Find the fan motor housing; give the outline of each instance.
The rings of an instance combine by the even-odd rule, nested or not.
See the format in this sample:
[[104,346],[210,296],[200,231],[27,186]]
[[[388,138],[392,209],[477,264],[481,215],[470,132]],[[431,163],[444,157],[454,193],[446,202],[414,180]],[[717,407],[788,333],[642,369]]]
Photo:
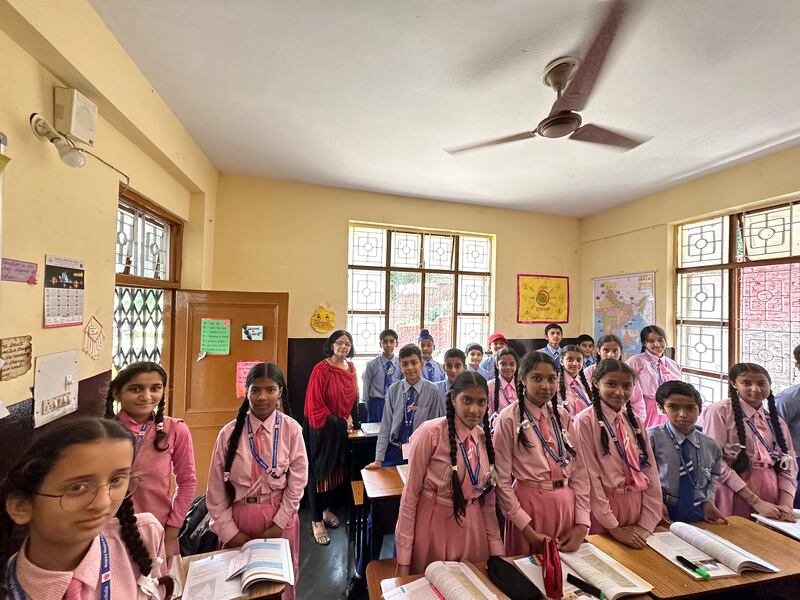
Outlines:
[[582,121],[580,115],[574,112],[569,111],[565,111],[548,117],[539,124],[536,131],[538,135],[552,139],[564,137],[571,134],[581,126]]

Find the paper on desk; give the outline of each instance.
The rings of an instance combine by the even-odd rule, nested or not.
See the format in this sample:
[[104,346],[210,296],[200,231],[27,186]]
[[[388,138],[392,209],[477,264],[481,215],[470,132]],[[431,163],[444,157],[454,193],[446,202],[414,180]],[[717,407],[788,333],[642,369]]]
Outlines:
[[229,566],[233,557],[239,554],[238,549],[213,555],[207,558],[195,561],[190,564],[184,586],[183,600],[232,600],[241,596],[241,581],[238,577],[230,581],[226,580]]

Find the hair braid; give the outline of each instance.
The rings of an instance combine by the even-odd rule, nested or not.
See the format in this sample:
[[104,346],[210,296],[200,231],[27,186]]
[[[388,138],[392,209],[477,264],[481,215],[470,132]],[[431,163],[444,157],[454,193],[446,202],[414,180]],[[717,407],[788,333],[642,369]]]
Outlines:
[[631,427],[635,434],[640,454],[644,459],[645,463],[649,462],[649,457],[647,449],[647,446],[642,429],[633,411],[630,401],[625,403],[626,411],[626,417]]
[[565,371],[563,368],[559,370],[559,393],[561,397],[561,401],[566,404],[568,403],[566,392]]
[[584,372],[584,369],[580,369],[579,372],[579,377],[582,384],[587,394],[591,394],[591,387],[588,381]]
[[107,393],[105,404],[105,409],[104,418],[110,419],[114,419],[116,415],[115,413],[114,406],[115,399],[113,393],[110,389]]
[[601,444],[606,455],[610,453],[609,448],[609,433],[606,428],[602,413],[602,402],[598,386],[593,385],[591,389],[591,395],[593,408],[600,427],[600,434]]
[[558,396],[554,395],[551,400],[551,405],[558,428],[558,432],[552,432],[557,436],[561,436],[565,447],[569,454],[573,457],[576,455],[576,451],[562,434],[564,427],[563,427],[559,411]]
[[[767,399],[769,411],[769,416],[773,431],[774,436],[781,450],[785,455],[788,451],[788,447],[781,424],[776,406],[773,392],[770,389],[770,393]],[[779,465],[775,463],[774,467],[777,472],[781,471]]]
[[[491,473],[494,468],[495,460],[495,455],[492,438],[488,415],[488,411],[484,413],[483,426],[483,430],[485,437],[485,442],[487,454],[489,462],[489,473]],[[487,487],[481,495],[482,496],[489,492],[494,486],[490,478],[487,482]]]
[[494,412],[495,414],[499,413],[499,404],[500,386],[500,382],[499,367],[497,359],[494,364],[494,381],[493,400]]
[[451,472],[451,483],[453,499],[453,516],[459,524],[466,513],[466,502],[458,475],[457,464],[457,445],[455,425],[455,409],[452,400],[451,394],[448,393],[446,403],[446,417],[448,428],[450,448]]
[[235,499],[235,489],[232,483],[228,479],[234,461],[249,408],[249,400],[245,398],[239,408],[233,430],[226,449],[224,468],[224,483],[226,493],[230,502],[233,503]]
[[739,397],[735,388],[731,384],[729,395],[734,416],[740,451],[733,462],[732,467],[737,474],[741,474],[750,470],[750,459],[746,450],[746,430],[744,424],[744,417]]
[[152,567],[152,560],[143,542],[137,526],[137,520],[134,512],[133,501],[129,498],[125,498],[119,508],[116,514],[120,525],[120,534],[130,556],[138,567],[141,574],[146,576],[150,574]]
[[154,420],[156,431],[154,441],[154,446],[158,452],[165,452],[169,448],[169,444],[166,441],[168,436],[166,431],[164,429],[164,421],[163,423],[164,416],[165,400],[166,390],[157,407]]
[[[520,378],[517,386],[517,390],[519,411],[519,419],[521,424],[525,421],[526,417],[524,408],[525,396],[525,388]],[[528,449],[532,448],[532,444],[528,439],[521,425],[518,429],[517,438],[517,443]]]

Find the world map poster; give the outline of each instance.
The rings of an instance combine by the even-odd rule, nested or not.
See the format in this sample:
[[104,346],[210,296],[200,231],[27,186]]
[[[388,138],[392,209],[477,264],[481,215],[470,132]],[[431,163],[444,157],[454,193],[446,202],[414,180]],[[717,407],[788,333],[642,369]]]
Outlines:
[[629,356],[640,352],[640,332],[642,328],[655,322],[655,273],[639,273],[635,274],[595,278],[593,280],[593,317],[595,342],[602,335],[613,334],[622,339],[624,355]]

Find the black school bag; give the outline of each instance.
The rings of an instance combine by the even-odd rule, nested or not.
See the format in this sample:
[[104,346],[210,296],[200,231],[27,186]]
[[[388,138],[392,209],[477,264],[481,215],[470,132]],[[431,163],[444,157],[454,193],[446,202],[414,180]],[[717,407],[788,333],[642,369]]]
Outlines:
[[206,508],[205,494],[196,498],[190,506],[186,517],[179,533],[179,548],[182,556],[188,556],[219,550],[219,539],[209,528],[210,516]]

